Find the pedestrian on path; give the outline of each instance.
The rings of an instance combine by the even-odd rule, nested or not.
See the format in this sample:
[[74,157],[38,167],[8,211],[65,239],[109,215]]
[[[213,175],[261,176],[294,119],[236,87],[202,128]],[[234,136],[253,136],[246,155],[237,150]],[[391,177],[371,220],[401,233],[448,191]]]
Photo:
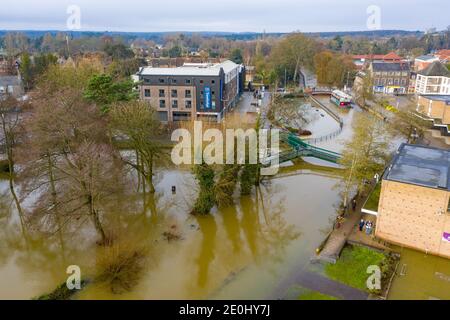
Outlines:
[[364,218],[363,220],[362,218],[359,224],[359,231],[362,232],[365,224]]
[[366,226],[366,233],[367,235],[371,235],[372,229],[372,223],[371,221],[367,221]]
[[352,210],[355,211],[356,209],[357,203],[356,199],[353,199],[352,202]]

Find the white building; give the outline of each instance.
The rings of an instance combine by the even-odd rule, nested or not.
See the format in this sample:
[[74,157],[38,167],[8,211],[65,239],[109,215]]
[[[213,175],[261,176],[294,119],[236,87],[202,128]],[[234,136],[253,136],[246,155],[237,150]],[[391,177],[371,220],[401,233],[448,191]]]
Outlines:
[[415,89],[416,94],[423,95],[450,95],[450,71],[443,64],[438,61],[436,61],[423,70],[418,72],[417,75]]

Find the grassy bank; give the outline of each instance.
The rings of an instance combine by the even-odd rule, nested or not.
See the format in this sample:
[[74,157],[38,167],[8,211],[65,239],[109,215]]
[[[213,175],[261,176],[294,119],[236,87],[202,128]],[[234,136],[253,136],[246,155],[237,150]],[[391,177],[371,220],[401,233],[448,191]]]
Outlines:
[[319,292],[310,290],[307,290],[307,291],[303,293],[298,296],[298,300],[338,300],[337,298],[329,295],[323,294]]
[[366,281],[370,275],[367,271],[368,267],[374,265],[379,266],[381,270],[381,278],[382,287],[385,285],[394,270],[396,261],[394,257],[388,254],[372,250],[368,248],[359,246],[346,246],[342,252],[341,256],[336,264],[327,264],[325,268],[325,273],[329,278],[361,290],[377,294],[381,293],[381,290],[370,291],[367,287]]

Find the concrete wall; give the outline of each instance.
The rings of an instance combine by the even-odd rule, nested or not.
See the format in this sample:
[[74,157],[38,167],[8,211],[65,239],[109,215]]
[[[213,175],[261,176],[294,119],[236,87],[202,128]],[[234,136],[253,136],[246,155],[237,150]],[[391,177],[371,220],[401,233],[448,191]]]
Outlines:
[[376,228],[376,236],[390,242],[407,247],[445,257],[450,258],[450,243],[442,240],[444,231],[450,233],[450,215],[448,212],[449,197],[450,193],[446,190],[441,190],[391,181],[383,180],[382,184]]

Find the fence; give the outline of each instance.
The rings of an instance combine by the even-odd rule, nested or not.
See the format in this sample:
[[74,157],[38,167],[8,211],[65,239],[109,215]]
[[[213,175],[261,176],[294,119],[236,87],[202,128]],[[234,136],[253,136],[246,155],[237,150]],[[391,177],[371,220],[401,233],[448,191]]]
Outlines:
[[336,113],[328,107],[323,104],[315,98],[311,96],[310,97],[311,101],[318,105],[318,106],[324,110],[339,123],[339,129],[338,129],[331,133],[320,137],[308,139],[304,139],[310,144],[316,144],[321,142],[330,140],[334,138],[340,134],[342,132],[344,125],[343,119]]

